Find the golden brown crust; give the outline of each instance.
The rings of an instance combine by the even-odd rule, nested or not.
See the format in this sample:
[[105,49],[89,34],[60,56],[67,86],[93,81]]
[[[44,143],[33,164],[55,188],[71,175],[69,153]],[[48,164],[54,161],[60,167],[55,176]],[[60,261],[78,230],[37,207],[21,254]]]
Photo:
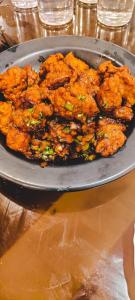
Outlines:
[[74,56],[75,55],[71,52],[66,55],[64,60],[67,65],[73,70],[77,72],[78,76],[79,75],[83,72],[84,72],[89,69],[89,66],[83,61]]
[[20,152],[26,155],[27,156],[28,151],[29,153],[29,149],[30,137],[28,133],[25,133],[18,130],[17,128],[11,127],[10,129],[9,127],[8,133],[6,139],[7,146],[11,149],[15,151]]
[[75,159],[92,160],[99,156],[107,157],[116,153],[126,142],[126,132],[134,116],[135,94],[135,79],[126,66],[118,67],[113,65],[111,61],[107,61],[101,64],[97,70],[92,69],[83,61],[70,52],[65,57],[62,53],[57,53],[50,56],[41,64],[39,74],[35,71],[29,65],[22,68],[17,66],[13,67],[0,75],[0,132],[6,136],[6,142],[8,147],[15,151],[23,153],[26,157],[46,162],[51,162],[59,160]]
[[114,154],[115,153],[123,146],[126,141],[126,137],[124,133],[122,132],[126,129],[122,125],[117,123],[113,120],[109,119],[103,119],[103,121],[99,121],[97,133],[97,138],[96,153],[99,153],[101,156],[106,157],[107,157]]
[[85,121],[87,117],[93,117],[98,114],[99,110],[95,101],[93,97],[87,93],[87,91],[81,87],[77,82],[73,86],[66,88],[63,87],[56,90],[49,98],[54,106],[54,110],[56,114],[66,118],[69,119],[75,119],[83,121]]
[[7,134],[9,125],[11,120],[12,112],[12,105],[9,103],[4,102],[0,102],[0,131],[5,135]]
[[114,117],[118,119],[126,121],[130,121],[132,120],[134,115],[133,112],[132,108],[126,106],[123,106],[116,108],[114,112]]

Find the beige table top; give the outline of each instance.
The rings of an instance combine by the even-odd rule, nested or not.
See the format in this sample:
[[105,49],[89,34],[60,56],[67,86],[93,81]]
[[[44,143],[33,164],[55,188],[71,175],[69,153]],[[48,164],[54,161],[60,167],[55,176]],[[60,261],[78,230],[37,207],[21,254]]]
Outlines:
[[[134,243],[135,201],[135,171],[117,181],[96,189],[80,192],[64,194],[37,192],[30,191],[1,180],[0,187],[0,300],[68,300],[73,299],[90,300],[135,300],[135,247]],[[71,25],[63,29],[55,31],[48,30],[40,24],[37,10],[18,12],[13,11],[9,1],[4,1],[0,7],[0,25],[2,29],[0,36],[0,43],[1,51],[9,45],[44,36],[70,34],[91,36],[111,41],[122,46],[135,53],[135,25],[134,18],[128,27],[110,30],[97,24],[95,8],[88,9],[77,5],[76,14]]]

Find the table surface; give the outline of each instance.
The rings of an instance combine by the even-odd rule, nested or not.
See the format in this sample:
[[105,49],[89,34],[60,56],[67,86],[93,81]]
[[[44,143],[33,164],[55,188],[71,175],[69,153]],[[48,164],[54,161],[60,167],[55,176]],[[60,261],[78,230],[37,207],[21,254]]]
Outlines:
[[[5,181],[0,180],[0,300],[67,300],[71,299],[92,300],[122,300],[135,299],[135,241],[134,237],[135,207],[135,171],[114,182],[92,190],[67,194],[57,193],[49,193],[27,190]],[[1,51],[12,45],[32,39],[54,35],[65,35],[69,34],[91,36],[113,42],[135,53],[135,26],[134,17],[127,27],[115,29],[109,29],[97,23],[96,14],[96,8],[89,8],[77,5],[73,23],[61,30],[48,30],[40,23],[37,10],[20,12],[14,11],[9,1],[3,1],[0,6],[0,47]]]

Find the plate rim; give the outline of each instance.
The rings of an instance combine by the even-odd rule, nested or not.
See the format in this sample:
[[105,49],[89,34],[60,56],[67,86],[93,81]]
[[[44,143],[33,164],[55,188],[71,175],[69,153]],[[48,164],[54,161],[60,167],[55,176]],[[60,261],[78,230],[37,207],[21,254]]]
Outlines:
[[[51,191],[60,191],[64,192],[71,191],[69,192],[85,190],[100,186],[116,180],[124,176],[130,172],[135,168],[135,161],[131,164],[125,169],[110,177],[108,177],[104,179],[98,180],[94,185],[90,183],[88,184],[84,184],[80,186],[74,185],[76,186],[65,186],[59,187],[52,184],[53,185],[48,187],[42,185],[40,186],[36,184],[32,184],[28,183],[25,181],[15,178],[10,175],[4,174],[0,169],[0,177],[12,182],[30,189],[40,190]],[[62,36],[57,36],[45,37],[34,39],[17,44],[0,53],[0,59],[2,55],[10,52],[14,52],[14,49],[21,47],[27,47],[27,45],[34,43],[32,42],[44,41],[48,39],[51,40],[57,40],[60,38],[69,39],[79,39],[92,40],[96,42],[101,42],[101,40],[104,44],[108,45],[108,43],[117,49],[118,49],[124,50],[124,52],[135,58],[135,54],[132,53],[126,49],[114,43],[103,40],[98,39],[93,37],[73,35],[60,35]],[[80,49],[86,49],[83,45]],[[57,48],[63,47],[61,46],[57,46]],[[50,50],[50,48],[47,49]],[[77,45],[76,48],[77,50]]]

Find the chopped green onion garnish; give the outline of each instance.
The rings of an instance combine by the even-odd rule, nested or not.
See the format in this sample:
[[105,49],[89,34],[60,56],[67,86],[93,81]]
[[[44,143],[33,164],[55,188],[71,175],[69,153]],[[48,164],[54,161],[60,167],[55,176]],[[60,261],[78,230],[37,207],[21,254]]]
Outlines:
[[68,102],[65,103],[65,108],[70,111],[72,112],[74,107],[72,103]]
[[89,143],[87,143],[83,146],[83,150],[86,151],[89,149]]
[[77,98],[77,99],[82,101],[86,100],[86,96],[82,95],[78,95]]
[[69,126],[65,126],[63,129],[64,132],[66,133],[70,133],[70,127]]
[[104,108],[108,108],[109,105],[108,102],[105,102],[103,105]]
[[40,147],[39,146],[35,146],[33,145],[32,144],[31,149],[35,151],[40,151]]
[[47,156],[44,154],[42,154],[42,159],[46,161],[47,160]]
[[39,125],[41,122],[38,120],[30,120],[30,123],[28,124],[33,125]]
[[48,147],[47,146],[43,153],[43,155],[53,155],[54,154],[54,150],[52,148]]
[[82,153],[81,156],[86,159],[88,159],[88,154],[86,153]]
[[40,112],[39,115],[39,120],[43,119],[44,117],[42,112]]
[[73,140],[75,141],[75,142],[80,145],[81,143],[77,138]]
[[34,109],[33,108],[29,108],[28,110],[31,114],[32,113]]

